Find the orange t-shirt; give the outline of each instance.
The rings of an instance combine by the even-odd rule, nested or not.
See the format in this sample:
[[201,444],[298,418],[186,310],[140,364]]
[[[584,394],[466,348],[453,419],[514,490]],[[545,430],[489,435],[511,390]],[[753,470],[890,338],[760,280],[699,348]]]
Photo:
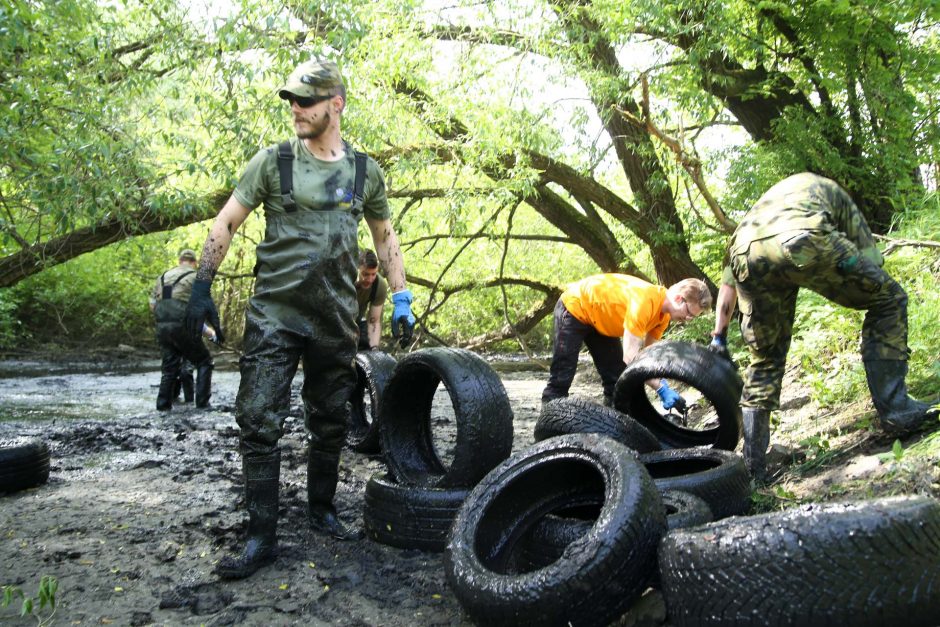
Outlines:
[[627,330],[635,336],[643,338],[650,334],[657,339],[661,338],[672,317],[661,310],[667,291],[663,286],[654,285],[635,277],[621,274],[601,274],[591,276],[569,285],[561,296],[562,303],[576,319],[595,328],[600,334],[612,337],[622,337]]

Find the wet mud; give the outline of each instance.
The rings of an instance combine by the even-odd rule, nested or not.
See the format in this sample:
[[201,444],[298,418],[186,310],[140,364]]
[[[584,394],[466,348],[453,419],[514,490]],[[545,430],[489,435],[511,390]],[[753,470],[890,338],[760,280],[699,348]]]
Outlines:
[[[279,526],[280,552],[274,564],[239,582],[220,581],[211,571],[220,557],[238,548],[246,526],[237,427],[232,413],[239,375],[232,367],[215,370],[211,411],[201,411],[181,403],[165,414],[153,409],[159,378],[158,363],[126,358],[120,363],[98,365],[0,362],[0,439],[21,436],[39,437],[48,443],[52,454],[50,481],[39,488],[0,496],[0,585],[15,585],[34,595],[43,574],[58,578],[56,624],[179,625],[470,625],[444,580],[441,554],[391,548],[367,539],[345,543],[313,533],[306,524],[305,461],[303,420],[299,395],[302,372],[294,380],[291,410],[283,439]],[[530,444],[546,374],[512,367],[501,373],[514,413],[514,452]],[[386,469],[380,457],[343,450],[336,504],[342,519],[361,525],[364,486],[372,474]],[[436,446],[445,449],[454,442],[453,411],[445,392],[439,388],[432,412]],[[619,624],[661,625],[661,607],[646,601],[648,617],[625,616]],[[571,392],[599,401],[600,385],[579,378]],[[0,609],[0,624],[36,624],[33,618],[18,619],[12,608]]]

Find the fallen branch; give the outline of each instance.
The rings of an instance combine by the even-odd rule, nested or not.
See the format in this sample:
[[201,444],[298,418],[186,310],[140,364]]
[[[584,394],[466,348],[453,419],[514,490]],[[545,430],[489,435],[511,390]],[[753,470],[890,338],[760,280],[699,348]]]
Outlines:
[[940,242],[931,240],[918,240],[895,238],[874,234],[875,239],[889,243],[882,252],[885,257],[900,248],[907,247],[932,248],[940,248]]

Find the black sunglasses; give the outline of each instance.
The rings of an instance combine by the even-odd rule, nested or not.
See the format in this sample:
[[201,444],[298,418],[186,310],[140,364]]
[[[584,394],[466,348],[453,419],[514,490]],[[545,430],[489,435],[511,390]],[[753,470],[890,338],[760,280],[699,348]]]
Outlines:
[[309,108],[319,103],[330,99],[333,96],[324,96],[302,97],[291,94],[287,94],[285,98],[289,103],[295,103],[302,108]]

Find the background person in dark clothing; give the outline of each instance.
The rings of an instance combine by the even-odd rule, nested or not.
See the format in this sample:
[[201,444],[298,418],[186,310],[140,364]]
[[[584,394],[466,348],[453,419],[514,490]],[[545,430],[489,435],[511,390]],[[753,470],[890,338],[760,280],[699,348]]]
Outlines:
[[197,408],[208,408],[211,394],[211,381],[214,364],[210,354],[203,342],[201,335],[191,336],[184,324],[186,309],[196,275],[196,256],[194,250],[186,249],[180,252],[178,266],[166,271],[158,277],[150,299],[151,307],[155,317],[157,340],[161,350],[161,380],[155,407],[161,411],[170,410],[177,395],[182,371],[182,359],[188,360],[196,370],[195,403]]
[[358,315],[357,322],[359,330],[358,350],[371,350],[379,348],[381,338],[382,316],[387,293],[387,283],[384,278],[379,275],[379,263],[376,255],[372,250],[366,249],[360,252],[359,258],[358,277],[355,284],[358,307]]

